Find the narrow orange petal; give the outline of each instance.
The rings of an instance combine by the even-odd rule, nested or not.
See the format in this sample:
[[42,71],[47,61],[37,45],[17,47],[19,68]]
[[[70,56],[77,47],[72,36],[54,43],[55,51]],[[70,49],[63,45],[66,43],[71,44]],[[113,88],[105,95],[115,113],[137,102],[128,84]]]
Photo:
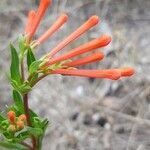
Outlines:
[[40,3],[40,4],[35,17],[34,18],[34,23],[31,29],[30,36],[30,40],[32,38],[36,31],[36,30],[38,27],[40,23],[40,22],[44,15],[48,7],[51,3],[51,0],[41,0]]
[[71,50],[71,51],[67,53],[62,55],[55,58],[50,59],[45,65],[46,66],[62,61],[76,56],[82,54],[96,49],[99,48],[103,47],[107,45],[111,42],[111,37],[107,35],[102,35],[102,36],[89,42],[82,45],[76,48]]
[[54,33],[63,25],[64,25],[64,23],[68,20],[68,16],[66,14],[62,14],[50,28],[37,40],[36,44],[38,45],[42,43],[47,39]]
[[81,35],[97,24],[99,21],[99,20],[98,16],[93,16],[91,17],[82,25],[67,37],[54,48],[53,48],[49,54],[48,53],[47,57],[51,57],[53,56],[67,45],[71,42],[76,39]]
[[27,34],[27,36],[30,32],[31,28],[33,24],[33,20],[36,14],[37,13],[33,10],[31,10],[30,12],[29,10],[27,23],[25,29],[25,34]]
[[91,55],[84,57],[80,59],[75,60],[71,62],[65,63],[64,65],[68,67],[74,67],[87,64],[90,63],[102,60],[104,58],[104,54],[102,52],[98,52],[96,53],[95,53]]
[[117,69],[100,70],[73,70],[63,69],[59,69],[51,72],[53,74],[59,74],[71,76],[79,76],[83,77],[98,78],[105,78],[115,80],[119,79],[121,76],[121,72]]
[[132,76],[135,72],[136,71],[132,68],[128,67],[126,68],[122,68],[120,69],[121,73],[121,76],[126,76],[124,77],[128,76]]

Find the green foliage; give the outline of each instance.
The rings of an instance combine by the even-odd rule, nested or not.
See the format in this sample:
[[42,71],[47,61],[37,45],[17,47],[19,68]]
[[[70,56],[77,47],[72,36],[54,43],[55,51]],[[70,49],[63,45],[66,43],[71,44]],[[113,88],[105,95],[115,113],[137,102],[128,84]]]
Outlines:
[[8,149],[13,150],[28,150],[27,147],[24,146],[20,144],[12,142],[4,141],[0,141],[0,147],[4,148],[2,149],[5,150],[10,150]]
[[18,39],[19,47],[20,53],[20,57],[23,58],[26,50],[27,48],[26,43],[25,45],[26,41],[25,43],[26,39],[23,35],[20,35]]
[[5,119],[1,113],[0,116],[0,123],[5,120]]
[[32,48],[28,48],[27,55],[27,59],[28,71],[29,69],[31,64],[35,61],[36,61],[36,59],[31,49]]
[[25,82],[21,84],[21,85],[16,82],[15,80],[11,80],[11,84],[15,90],[20,92],[20,93],[24,94],[30,91],[31,89],[30,84],[29,86],[29,82]]
[[13,91],[13,99],[16,106],[18,110],[22,113],[24,113],[23,102],[22,97],[18,91],[14,90]]
[[19,84],[21,83],[21,78],[19,64],[19,59],[18,54],[16,50],[12,44],[10,44],[11,54],[11,62],[10,71],[11,79],[15,81]]
[[[33,52],[32,46],[28,44],[26,37],[21,35],[18,39],[18,46],[19,50],[17,52],[17,49],[11,44],[10,43],[11,57],[10,75],[9,78],[10,82],[13,88],[12,95],[14,103],[10,106],[8,107],[8,111],[10,110],[15,112],[16,115],[15,120],[13,123],[7,118],[3,117],[0,113],[0,134],[3,135],[3,141],[0,142],[0,146],[4,149],[25,150],[27,149],[24,145],[20,144],[20,143],[27,139],[30,139],[31,137],[35,137],[37,144],[38,142],[39,148],[40,148],[42,144],[43,136],[44,138],[45,131],[48,125],[48,120],[39,118],[39,117],[33,110],[29,109],[30,118],[31,124],[31,126],[28,126],[29,122],[23,122],[23,128],[20,129],[17,125],[18,118],[21,114],[25,114],[24,110],[24,106],[23,99],[24,95],[29,93],[28,92],[32,90],[33,83],[35,83],[38,78],[38,75],[42,72],[38,72],[40,71],[40,64],[43,62],[40,60],[36,60],[35,56]],[[24,72],[26,68],[27,65],[27,69],[28,68],[24,76]],[[27,58],[26,60],[26,64],[24,64],[25,60],[25,56]]]
[[43,61],[38,60],[33,62],[32,63],[29,68],[30,75],[31,74],[32,74],[36,73],[39,68],[39,67],[42,62]]

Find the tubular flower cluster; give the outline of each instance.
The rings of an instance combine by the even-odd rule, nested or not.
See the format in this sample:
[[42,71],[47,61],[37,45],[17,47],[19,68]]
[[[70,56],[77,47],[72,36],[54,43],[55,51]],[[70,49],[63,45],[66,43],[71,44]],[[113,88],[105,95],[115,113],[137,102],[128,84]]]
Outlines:
[[26,124],[26,116],[23,114],[18,117],[16,117],[16,115],[14,111],[9,111],[7,115],[10,125],[9,124],[8,130],[13,131],[13,132],[18,131],[24,128]]
[[[105,57],[104,56],[103,52],[95,52],[79,59],[74,57],[76,57],[83,54],[91,52],[97,49],[102,48],[108,45],[111,41],[111,37],[108,35],[103,35],[77,47],[64,54],[57,56],[55,56],[56,54],[70,43],[78,38],[83,34],[99,23],[99,19],[100,20],[98,16],[95,15],[90,17],[87,21],[80,26],[78,28],[65,38],[55,47],[46,55],[42,58],[40,59],[43,61],[41,65],[39,71],[43,70],[44,73],[49,74],[59,74],[71,76],[78,76],[96,78],[105,78],[109,79],[116,80],[122,77],[126,77],[130,76],[134,74],[134,69],[129,67],[117,69],[95,70],[83,70],[75,68],[73,67],[76,67],[90,63],[96,62],[101,60]],[[34,35],[37,28],[40,23],[41,20],[44,15],[46,10],[51,3],[51,0],[41,0],[40,3],[39,8],[35,11],[31,11],[29,12],[28,21],[25,30],[25,34],[27,35],[28,41],[33,42],[30,41]],[[36,40],[35,39],[34,45],[33,47],[37,46],[45,41],[61,27],[67,22],[68,18],[67,14],[62,14],[43,35]],[[58,63],[59,65],[60,63],[59,67],[56,67]],[[56,66],[53,68],[51,67]]]

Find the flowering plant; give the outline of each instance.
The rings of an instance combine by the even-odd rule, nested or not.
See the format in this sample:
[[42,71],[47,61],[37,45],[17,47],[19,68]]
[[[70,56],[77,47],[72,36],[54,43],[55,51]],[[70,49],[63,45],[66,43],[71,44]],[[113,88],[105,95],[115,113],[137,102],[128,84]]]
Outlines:
[[102,60],[104,56],[103,52],[98,51],[88,55],[80,58],[75,58],[82,54],[88,53],[96,49],[106,47],[111,41],[111,37],[107,35],[103,35],[97,38],[77,47],[62,55],[56,56],[56,52],[57,53],[74,40],[93,27],[99,22],[99,16],[92,16],[83,24],[79,27],[72,33],[63,40],[54,48],[47,54],[39,59],[35,58],[34,52],[37,47],[44,42],[53,34],[67,22],[68,18],[67,14],[61,14],[58,18],[46,32],[40,37],[36,40],[33,40],[34,35],[48,7],[51,3],[51,0],[41,0],[39,6],[39,7],[36,11],[32,10],[29,13],[27,22],[24,33],[18,38],[18,42],[16,46],[10,44],[11,54],[11,62],[9,79],[12,87],[13,103],[7,110],[7,116],[3,113],[0,114],[0,130],[2,137],[0,142],[0,146],[8,149],[27,150],[25,149],[36,150],[40,150],[42,146],[42,142],[46,129],[48,125],[48,120],[40,118],[33,110],[29,108],[28,101],[28,94],[36,84],[42,79],[48,75],[58,74],[70,76],[78,76],[94,78],[104,78],[113,80],[117,80],[121,78],[130,76],[134,74],[134,70],[128,67],[126,68],[113,69],[97,70],[88,70],[78,69],[78,66],[84,65],[98,61]]

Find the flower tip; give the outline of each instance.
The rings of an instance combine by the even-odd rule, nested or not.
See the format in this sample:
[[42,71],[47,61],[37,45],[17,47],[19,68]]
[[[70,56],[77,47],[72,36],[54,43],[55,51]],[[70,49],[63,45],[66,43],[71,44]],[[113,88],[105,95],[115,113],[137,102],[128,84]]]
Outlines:
[[99,52],[95,54],[98,56],[96,57],[100,57],[98,58],[103,59],[105,55],[103,54],[105,53]]
[[64,23],[65,22],[68,20],[68,15],[64,13],[64,14],[61,15],[61,17]]
[[126,68],[122,68],[121,71],[121,76],[132,76],[135,72],[136,71],[132,68],[128,68],[130,67]]
[[52,2],[52,0],[41,0],[41,3],[46,5],[50,5]]
[[89,22],[94,25],[96,25],[99,21],[99,17],[95,15],[94,15],[89,18]]
[[101,46],[104,46],[108,45],[111,41],[111,37],[108,35],[103,35],[98,39],[102,42],[99,42],[103,45]]

